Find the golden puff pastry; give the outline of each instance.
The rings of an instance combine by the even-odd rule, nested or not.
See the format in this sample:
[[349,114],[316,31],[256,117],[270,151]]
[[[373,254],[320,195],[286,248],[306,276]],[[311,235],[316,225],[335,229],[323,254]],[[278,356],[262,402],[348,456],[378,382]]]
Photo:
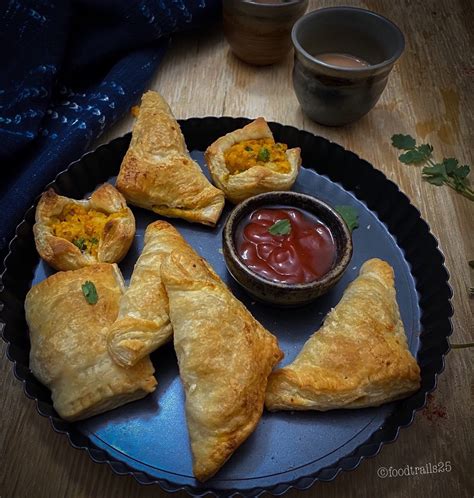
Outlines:
[[51,188],[43,194],[36,209],[36,222],[33,229],[37,251],[44,260],[57,270],[72,270],[102,262],[115,263],[121,261],[129,249],[135,233],[135,219],[124,198],[112,185],[106,183],[100,186],[91,196],[89,200],[77,200],[59,195]]
[[[117,316],[120,298],[124,290],[124,283],[117,265],[104,263],[85,267],[76,271],[59,272],[36,285],[28,292],[25,303],[26,318],[30,332],[30,367],[35,376],[51,390],[54,407],[61,417],[70,421],[83,419],[110,410],[129,402],[138,399],[155,390],[154,368],[149,358],[144,358],[132,368],[122,368],[114,363],[107,350],[106,336],[108,327],[113,323]],[[87,281],[92,282],[97,290],[98,300],[95,304],[88,304],[81,287]]]
[[397,303],[393,271],[389,264],[379,259],[370,259],[362,266],[358,277],[347,288],[340,302],[328,315],[322,328],[312,335],[294,361],[287,366],[272,373],[269,379],[265,404],[268,410],[299,410],[310,409],[323,411],[340,408],[357,408],[375,406],[404,397],[418,390],[420,383],[420,370],[416,361],[408,350],[406,338]]
[[209,183],[196,162],[191,159],[179,126],[168,105],[159,93],[149,91],[143,95],[138,117],[133,130],[130,146],[122,162],[116,185],[130,203],[168,217],[177,217],[193,222],[214,226],[221,214],[225,201],[223,193]]
[[174,251],[164,261],[161,268],[162,277],[169,299],[170,317],[174,332],[174,344],[186,397],[186,415],[193,457],[193,472],[198,480],[204,481],[213,476],[237,448],[254,430],[262,414],[267,379],[273,367],[282,357],[276,338],[260,325],[247,310],[231,293],[206,262],[193,252]]
[[208,147],[205,153],[205,158],[214,182],[219,188],[223,190],[227,199],[236,204],[254,195],[271,191],[289,190],[295,182],[301,163],[300,148],[287,149],[285,144],[275,143],[272,132],[264,118],[260,117],[242,128],[233,131],[218,139]]
[[192,249],[174,227],[165,221],[156,221],[148,226],[145,233],[144,248],[135,265],[130,284],[121,299],[117,321],[111,326],[108,336],[108,346],[110,354],[117,363],[122,366],[133,366],[136,362],[156,349],[172,337],[172,327],[169,319],[168,298],[161,280],[161,266],[163,259],[175,249],[184,251]]

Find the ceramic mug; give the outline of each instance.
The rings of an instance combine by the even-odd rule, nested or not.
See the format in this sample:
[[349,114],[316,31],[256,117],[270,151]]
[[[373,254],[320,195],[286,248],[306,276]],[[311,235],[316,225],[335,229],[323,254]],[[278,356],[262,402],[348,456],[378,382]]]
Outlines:
[[[405,47],[404,37],[399,28],[389,20],[378,14],[364,9],[349,7],[335,7],[316,10],[305,15],[296,22],[292,30],[292,40],[295,50],[293,77],[294,90],[304,113],[319,124],[336,126],[350,123],[364,116],[377,102],[387,83],[388,77],[396,61],[401,55]],[[367,66],[357,67],[343,67],[324,62],[317,57],[322,54],[347,54],[366,62]]]
[[267,65],[275,63],[284,58],[292,48],[291,39],[291,30],[295,21],[305,12],[309,0],[223,0],[223,22],[225,36],[232,50],[237,57],[248,63],[256,65]]

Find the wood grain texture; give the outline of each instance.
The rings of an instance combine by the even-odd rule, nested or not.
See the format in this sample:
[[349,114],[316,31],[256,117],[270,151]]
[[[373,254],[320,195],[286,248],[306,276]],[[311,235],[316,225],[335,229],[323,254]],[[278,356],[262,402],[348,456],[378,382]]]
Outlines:
[[[447,188],[437,188],[425,182],[415,167],[401,165],[390,143],[392,133],[410,133],[432,143],[437,156],[456,157],[464,163],[474,165],[472,153],[473,146],[474,112],[472,104],[474,67],[473,52],[474,14],[470,0],[389,1],[381,0],[353,1],[345,0],[344,4],[355,5],[377,11],[395,21],[406,35],[407,47],[404,55],[393,71],[381,100],[371,112],[357,123],[341,128],[326,128],[312,122],[302,114],[292,88],[291,79],[292,55],[273,67],[255,68],[242,63],[231,54],[218,25],[211,33],[178,35],[150,86],[163,94],[179,119],[195,116],[259,116],[313,132],[352,150],[381,170],[405,192],[429,224],[445,255],[454,293],[453,343],[473,342],[473,301],[466,292],[472,278],[466,261],[474,258],[474,204]],[[287,497],[301,496],[330,498],[401,497],[470,497],[474,495],[472,468],[473,349],[455,349],[448,355],[446,367],[435,393],[435,403],[446,408],[446,417],[431,420],[419,412],[410,428],[401,431],[397,443],[385,446],[377,457],[364,462],[354,472],[341,473],[333,483],[319,483],[306,492],[291,491]],[[47,420],[37,414],[33,403],[24,396],[21,384],[13,377],[11,365],[5,357],[1,363],[0,498],[94,497],[127,498],[163,497],[167,495],[157,487],[140,487],[131,477],[117,477],[107,466],[94,464],[85,452],[72,450],[65,437],[52,431]],[[377,468],[416,466],[450,460],[453,469],[448,473],[380,479],[377,475]],[[130,130],[133,120],[128,115],[99,141],[105,142]],[[310,10],[339,3],[327,0],[310,2]]]

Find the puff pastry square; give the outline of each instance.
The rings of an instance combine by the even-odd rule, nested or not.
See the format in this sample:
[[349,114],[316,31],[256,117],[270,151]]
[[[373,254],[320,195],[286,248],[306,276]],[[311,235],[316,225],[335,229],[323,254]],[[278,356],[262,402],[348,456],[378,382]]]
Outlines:
[[[218,187],[223,190],[227,199],[236,204],[250,197],[264,192],[289,190],[295,181],[301,165],[300,148],[294,148],[286,150],[280,155],[287,160],[287,169],[281,171],[277,163],[272,162],[267,145],[263,149],[254,144],[262,140],[275,145],[273,134],[264,118],[260,117],[240,129],[235,130],[219,138],[206,149],[205,158],[213,180]],[[267,149],[267,154],[258,155],[255,164],[251,161],[252,166],[242,171],[233,171],[226,162],[226,153],[235,145],[249,142],[249,146],[239,152],[244,163],[247,156],[255,158],[257,152]]]
[[41,257],[56,270],[73,270],[98,263],[116,263],[122,260],[130,248],[135,232],[135,219],[124,198],[112,185],[106,183],[97,188],[88,200],[77,200],[59,195],[51,188],[43,194],[38,204],[35,215],[36,222],[33,228],[36,247]]
[[174,251],[162,264],[162,277],[169,299],[170,317],[174,332],[174,344],[186,397],[186,415],[193,457],[193,472],[198,480],[205,481],[215,474],[236,449],[254,430],[262,414],[267,379],[273,367],[282,357],[276,338],[260,325],[247,310],[231,293],[210,267],[195,253]]
[[379,259],[371,259],[364,263],[357,278],[347,288],[340,302],[328,315],[322,328],[312,335],[294,361],[287,366],[274,372],[269,379],[265,403],[268,410],[301,410],[310,409],[323,411],[340,408],[357,408],[375,406],[404,397],[418,390],[420,383],[420,370],[416,361],[408,350],[406,338],[396,299],[393,270],[389,264]]
[[116,185],[130,203],[168,217],[176,217],[208,225],[214,226],[221,214],[225,201],[223,193],[209,183],[196,162],[191,159],[178,123],[174,117],[169,106],[158,92],[149,91],[143,95],[137,121],[133,129],[130,146],[123,160],[117,180]]
[[[154,368],[149,358],[144,358],[132,368],[122,368],[113,361],[108,352],[106,338],[107,330],[117,317],[119,301],[124,289],[123,279],[116,265],[104,263],[90,266],[77,270],[57,273],[36,285],[28,292],[25,303],[26,317],[30,332],[30,367],[35,376],[51,390],[54,407],[61,417],[70,421],[82,419],[107,411],[134,400],[138,399],[155,390]],[[98,300],[96,304],[89,304],[83,295],[82,286],[86,281],[93,282],[97,290]]]
[[107,339],[109,352],[116,363],[122,366],[131,366],[169,340],[172,335],[172,327],[169,319],[168,298],[161,280],[161,265],[165,257],[175,250],[192,250],[176,229],[166,221],[156,221],[148,226],[145,232],[143,251],[136,262],[129,286],[121,298],[117,320],[110,328]]

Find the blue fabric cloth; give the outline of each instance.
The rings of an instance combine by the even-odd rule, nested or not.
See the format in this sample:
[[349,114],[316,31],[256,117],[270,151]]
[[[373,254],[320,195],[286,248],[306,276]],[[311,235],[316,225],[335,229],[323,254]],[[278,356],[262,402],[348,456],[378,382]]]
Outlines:
[[56,174],[82,155],[105,129],[115,122],[137,102],[163,57],[170,34],[190,28],[201,28],[217,17],[220,5],[217,0],[11,0],[0,4],[0,58],[3,62],[0,73],[0,210],[2,221],[0,225],[0,262],[6,253],[7,245],[24,213],[47,183],[53,180]]

